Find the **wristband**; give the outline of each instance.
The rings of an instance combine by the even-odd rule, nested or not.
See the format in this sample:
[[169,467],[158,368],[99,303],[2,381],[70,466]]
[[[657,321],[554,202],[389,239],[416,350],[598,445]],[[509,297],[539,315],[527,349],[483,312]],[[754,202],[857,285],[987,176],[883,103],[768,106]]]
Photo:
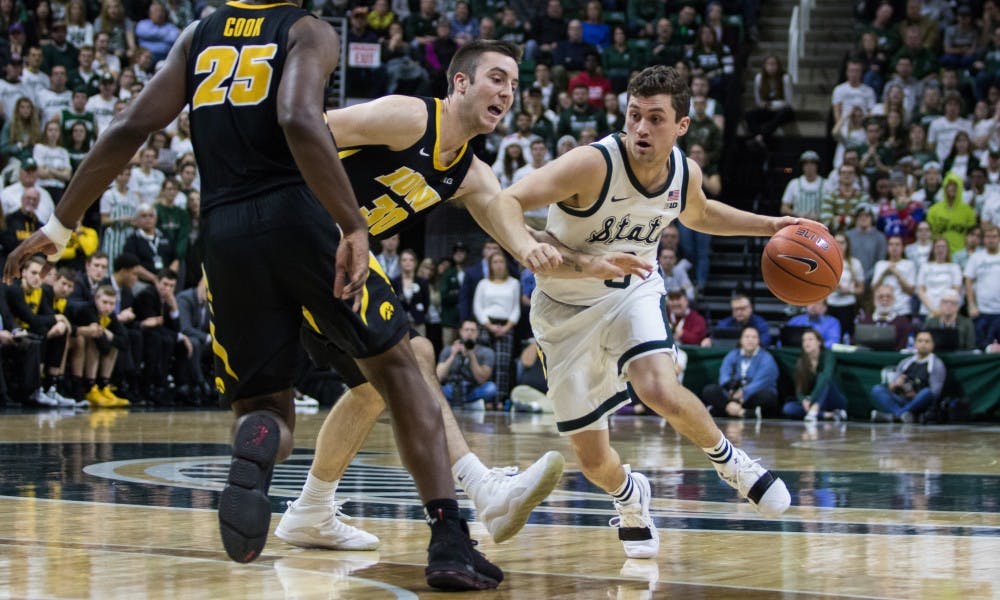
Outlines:
[[53,213],[48,222],[39,230],[43,233],[56,245],[58,251],[46,257],[50,262],[57,262],[61,256],[74,230],[65,227]]

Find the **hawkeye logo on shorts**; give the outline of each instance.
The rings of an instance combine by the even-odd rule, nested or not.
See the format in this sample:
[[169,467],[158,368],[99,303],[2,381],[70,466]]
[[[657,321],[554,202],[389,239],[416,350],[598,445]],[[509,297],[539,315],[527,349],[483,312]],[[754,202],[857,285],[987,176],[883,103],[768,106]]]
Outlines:
[[[391,173],[374,178],[375,180],[389,188],[399,199],[394,198],[388,194],[384,194],[373,201],[370,206],[362,207],[361,211],[367,222],[371,235],[378,235],[406,220],[410,213],[418,213],[431,207],[440,202],[441,198],[437,191],[430,187],[422,175],[407,167],[400,167]],[[409,206],[409,211],[403,206]]]
[[659,244],[659,231],[662,220],[658,215],[646,225],[632,225],[630,214],[626,214],[619,219],[615,216],[611,216],[605,219],[600,230],[591,232],[587,239],[588,243],[602,243],[610,245],[617,241],[625,240],[647,244]]
[[386,301],[380,305],[379,309],[379,313],[383,320],[388,321],[391,319],[394,313],[394,307],[390,302]]

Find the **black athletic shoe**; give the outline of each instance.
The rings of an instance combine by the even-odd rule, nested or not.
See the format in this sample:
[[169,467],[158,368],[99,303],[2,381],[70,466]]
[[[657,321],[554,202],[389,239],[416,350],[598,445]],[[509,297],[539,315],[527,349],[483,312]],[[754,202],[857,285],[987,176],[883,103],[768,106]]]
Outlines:
[[496,588],[503,579],[503,572],[473,547],[477,544],[471,539],[466,521],[457,515],[445,515],[443,510],[435,517],[427,517],[431,527],[431,539],[428,551],[428,563],[425,574],[428,585],[435,588],[448,591],[486,590]]
[[242,423],[234,439],[232,460],[226,485],[219,503],[219,522],[221,538],[227,553],[232,560],[241,563],[249,563],[258,557],[264,547],[269,530],[271,507],[267,494],[280,441],[280,430],[276,420],[264,414],[251,414]]

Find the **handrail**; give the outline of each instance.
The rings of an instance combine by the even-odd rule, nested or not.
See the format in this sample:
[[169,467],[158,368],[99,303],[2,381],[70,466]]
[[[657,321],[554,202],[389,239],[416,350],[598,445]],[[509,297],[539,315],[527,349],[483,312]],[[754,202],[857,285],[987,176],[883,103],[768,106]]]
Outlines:
[[802,37],[800,26],[800,11],[798,5],[793,8],[788,30],[788,44],[787,71],[793,83],[797,84],[799,80],[799,59],[801,55],[800,44]]
[[788,49],[787,70],[793,82],[797,84],[799,80],[799,60],[805,56],[806,36],[811,26],[811,13],[815,0],[799,0],[798,6],[793,7],[788,30]]

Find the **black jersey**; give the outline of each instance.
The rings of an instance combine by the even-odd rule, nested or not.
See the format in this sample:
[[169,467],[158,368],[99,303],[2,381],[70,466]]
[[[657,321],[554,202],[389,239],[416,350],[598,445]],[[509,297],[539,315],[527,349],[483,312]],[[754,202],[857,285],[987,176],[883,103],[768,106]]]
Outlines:
[[372,236],[377,239],[384,239],[413,224],[418,214],[433,208],[454,195],[464,179],[472,163],[473,153],[466,143],[450,165],[441,165],[438,158],[441,100],[424,97],[427,111],[427,123],[423,136],[410,147],[396,152],[385,146],[362,146],[341,149],[340,156]]
[[201,21],[194,32],[188,56],[186,91],[190,112],[191,133],[201,178],[202,211],[206,212],[219,205],[247,199],[290,185],[304,184],[277,118],[277,95],[288,48],[288,30],[296,22],[310,13],[290,3],[253,5],[240,2],[229,2]]

